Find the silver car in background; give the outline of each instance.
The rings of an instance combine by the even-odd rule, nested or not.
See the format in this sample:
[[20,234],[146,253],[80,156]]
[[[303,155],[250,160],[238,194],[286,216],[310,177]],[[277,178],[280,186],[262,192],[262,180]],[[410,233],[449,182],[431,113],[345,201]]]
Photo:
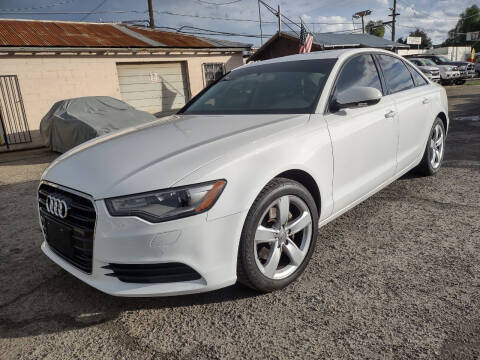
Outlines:
[[441,78],[440,77],[440,70],[438,66],[430,60],[429,59],[417,58],[413,58],[408,60],[416,65],[429,79],[436,82],[440,82]]

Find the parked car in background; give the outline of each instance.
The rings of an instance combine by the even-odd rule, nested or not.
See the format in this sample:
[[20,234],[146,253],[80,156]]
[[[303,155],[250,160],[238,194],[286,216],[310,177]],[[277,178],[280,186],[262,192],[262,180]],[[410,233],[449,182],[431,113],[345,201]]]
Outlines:
[[476,61],[475,66],[476,76],[480,76],[480,58],[477,58]]
[[419,58],[411,58],[410,61],[414,64],[431,80],[436,82],[440,82],[441,80],[439,67],[435,66],[435,63],[431,62],[431,60]]
[[238,281],[262,293],[281,289],[299,277],[305,269],[314,251],[318,229],[360,203],[412,169],[426,175],[433,175],[441,169],[449,120],[446,90],[432,82],[403,58],[389,51],[364,48],[314,52],[247,64],[232,71],[197,95],[167,122],[153,122],[94,139],[75,148],[56,159],[43,174],[38,192],[38,208],[44,239],[42,250],[52,260],[78,278],[104,292],[119,296],[155,296],[203,292],[231,285]]
[[[465,83],[467,79],[471,78],[475,76],[475,70],[473,64],[466,61],[452,61],[446,57],[441,55],[418,54],[416,55],[409,55],[405,57],[410,58],[423,58],[432,60],[438,67],[443,67],[445,71],[443,77],[441,73],[442,83],[446,85],[453,83],[460,85]],[[453,76],[448,71],[458,71],[460,76]]]
[[52,151],[63,153],[87,141],[99,136],[137,125],[139,125],[158,120],[155,116],[147,112],[138,110],[126,103],[118,99],[106,96],[91,96],[62,100],[55,103],[50,110],[42,119],[40,125],[40,130],[45,145],[49,147]]

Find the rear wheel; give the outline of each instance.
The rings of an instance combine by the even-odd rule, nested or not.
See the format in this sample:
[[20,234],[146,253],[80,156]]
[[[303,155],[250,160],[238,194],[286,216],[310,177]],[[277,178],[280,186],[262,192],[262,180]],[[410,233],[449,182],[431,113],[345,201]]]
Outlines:
[[318,222],[318,212],[312,196],[306,188],[297,182],[282,178],[278,178],[273,180],[264,188],[255,201],[247,216],[242,233],[238,254],[237,269],[237,277],[240,282],[260,292],[267,292],[283,288],[300,276],[306,267],[314,249],[316,241]]
[[455,81],[455,84],[458,85],[462,85],[466,83],[466,80],[464,79],[459,79]]
[[442,165],[445,147],[446,134],[443,122],[440,118],[436,118],[433,124],[422,160],[416,169],[418,173],[428,176],[433,175],[438,172]]

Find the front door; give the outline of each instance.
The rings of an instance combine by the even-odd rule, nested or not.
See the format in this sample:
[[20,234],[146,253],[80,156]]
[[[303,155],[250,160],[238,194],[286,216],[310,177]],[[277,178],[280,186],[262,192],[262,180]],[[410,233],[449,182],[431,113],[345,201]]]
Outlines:
[[[395,173],[396,161],[396,153],[398,140],[396,128],[397,117],[394,100],[387,96],[382,98],[379,103],[369,106],[341,110],[334,112],[330,111],[325,117],[332,141],[334,164],[333,196],[334,204],[334,213],[343,209],[370,192],[392,177]],[[335,99],[336,95],[349,88],[359,86],[375,87],[384,93],[376,64],[370,54],[362,54],[350,59],[344,66],[338,78],[332,98]]]

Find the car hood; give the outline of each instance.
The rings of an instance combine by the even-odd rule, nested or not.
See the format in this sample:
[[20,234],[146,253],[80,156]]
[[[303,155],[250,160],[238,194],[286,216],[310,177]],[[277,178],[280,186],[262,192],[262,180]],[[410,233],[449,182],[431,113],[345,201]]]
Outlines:
[[95,199],[99,199],[171,187],[184,177],[203,166],[222,157],[231,150],[250,144],[254,150],[254,143],[303,124],[308,121],[309,115],[176,115],[147,124],[123,130],[97,138],[78,146],[55,160],[45,172],[42,179],[89,194]]
[[419,67],[423,70],[432,71],[438,71],[439,69],[438,67],[428,66],[421,66]]

